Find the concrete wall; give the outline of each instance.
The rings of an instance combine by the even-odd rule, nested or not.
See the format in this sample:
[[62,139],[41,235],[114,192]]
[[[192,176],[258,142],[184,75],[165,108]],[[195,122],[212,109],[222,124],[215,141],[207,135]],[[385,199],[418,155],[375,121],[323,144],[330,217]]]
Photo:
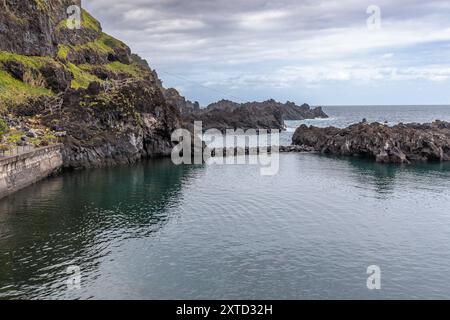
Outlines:
[[32,184],[42,179],[47,177],[61,168],[62,164],[61,145],[54,145],[52,146],[39,148],[27,153],[10,157],[0,158],[0,199],[6,196]]

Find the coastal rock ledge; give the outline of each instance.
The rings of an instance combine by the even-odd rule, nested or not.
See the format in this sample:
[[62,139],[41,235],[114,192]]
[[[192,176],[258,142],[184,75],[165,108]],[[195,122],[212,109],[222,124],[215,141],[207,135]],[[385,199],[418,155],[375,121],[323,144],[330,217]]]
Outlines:
[[333,155],[371,157],[381,163],[408,163],[420,161],[450,161],[450,123],[441,121],[424,124],[400,124],[393,126],[377,123],[368,123],[364,121],[342,129],[334,127],[321,128],[303,125],[297,129],[293,137],[293,144],[310,147],[319,152]]

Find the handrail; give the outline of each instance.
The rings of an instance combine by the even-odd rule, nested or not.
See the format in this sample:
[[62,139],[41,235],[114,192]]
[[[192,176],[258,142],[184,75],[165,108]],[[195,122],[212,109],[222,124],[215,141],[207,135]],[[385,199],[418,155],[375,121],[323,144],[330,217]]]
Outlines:
[[34,154],[37,152],[41,151],[50,150],[57,148],[61,148],[63,144],[57,143],[59,144],[53,144],[48,146],[40,147],[36,147],[28,146],[31,148],[26,148],[22,149],[23,151],[24,152],[19,152],[7,153],[2,156],[2,152],[0,150],[0,164],[6,161],[8,161],[12,159],[24,157],[27,157],[27,155]]

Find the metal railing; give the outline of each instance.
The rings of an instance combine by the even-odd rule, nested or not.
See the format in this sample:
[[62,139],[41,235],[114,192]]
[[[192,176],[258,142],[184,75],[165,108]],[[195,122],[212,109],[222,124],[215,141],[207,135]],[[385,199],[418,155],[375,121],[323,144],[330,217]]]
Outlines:
[[5,157],[15,156],[27,153],[35,150],[37,148],[36,147],[26,145],[28,146],[15,146],[11,147],[7,150],[0,150],[0,158]]

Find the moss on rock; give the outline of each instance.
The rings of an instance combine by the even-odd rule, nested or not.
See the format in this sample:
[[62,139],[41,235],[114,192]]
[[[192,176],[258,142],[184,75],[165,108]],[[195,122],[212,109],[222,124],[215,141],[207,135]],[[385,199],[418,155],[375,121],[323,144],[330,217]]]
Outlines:
[[[100,22],[90,15],[86,10],[82,9],[81,18],[81,29],[87,29],[100,33],[101,31],[101,26]],[[56,27],[56,31],[60,31],[68,29],[68,19],[63,19],[65,20],[60,21]]]
[[51,90],[41,87],[36,87],[16,79],[8,73],[4,71],[0,70],[0,114],[10,108],[13,108],[18,105],[26,104],[30,100],[34,98],[46,96],[45,97],[53,96],[53,92]]
[[69,69],[73,76],[73,79],[71,84],[71,88],[76,89],[82,88],[85,89],[88,87],[91,82],[101,82],[101,80],[97,77],[71,63],[68,63],[68,65]]

